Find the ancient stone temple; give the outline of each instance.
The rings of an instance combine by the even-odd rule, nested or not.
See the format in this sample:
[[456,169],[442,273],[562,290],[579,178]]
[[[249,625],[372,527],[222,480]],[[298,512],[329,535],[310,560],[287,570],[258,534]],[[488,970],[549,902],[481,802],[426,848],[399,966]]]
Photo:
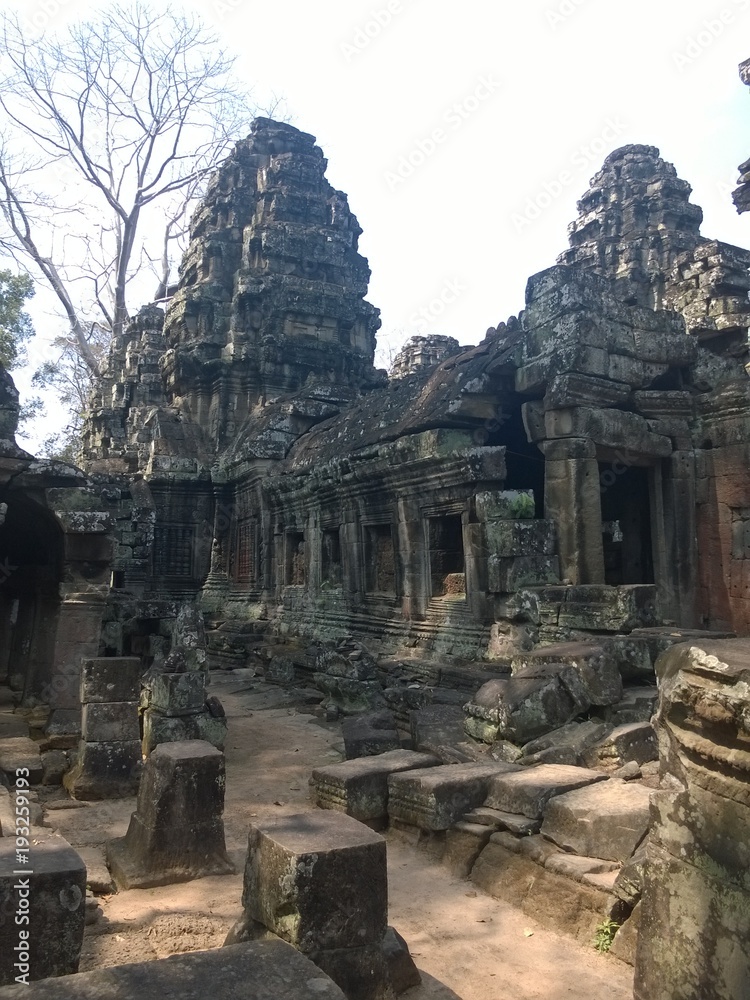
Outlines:
[[[521,315],[488,331],[478,347],[462,348],[450,338],[414,338],[397,358],[391,379],[372,365],[378,313],[365,299],[369,269],[356,248],[360,230],[346,199],[325,180],[326,161],[312,136],[262,118],[217,173],[192,223],[191,240],[167,314],[147,306],[114,344],[86,420],[83,455],[88,483],[77,473],[75,512],[64,512],[65,530],[115,544],[85,556],[86,586],[70,583],[69,613],[99,615],[85,655],[140,655],[145,667],[166,654],[180,603],[200,602],[216,655],[241,660],[249,636],[273,626],[324,639],[376,635],[384,652],[409,646],[475,660],[515,652],[517,644],[562,642],[665,624],[746,632],[750,626],[745,529],[750,517],[747,345],[750,253],[700,235],[701,210],[689,201],[690,188],[653,147],[628,146],[611,154],[585,194],[560,263],[530,279]],[[37,537],[58,551],[33,573],[61,574],[64,531],[42,521]],[[75,692],[55,696],[58,709],[76,709]],[[52,502],[71,507],[61,483]],[[58,579],[32,589],[52,595]]]
[[289,126],[261,119],[219,171],[193,221],[191,241],[165,321],[153,306],[142,311],[114,347],[86,421],[84,459],[89,472],[117,482],[125,505],[120,518],[106,643],[113,654],[131,654],[173,600],[198,599],[207,615],[221,614],[229,646],[254,622],[282,621],[295,631],[325,637],[376,633],[387,648],[405,643],[483,659],[493,635],[509,633],[509,621],[527,621],[534,640],[558,641],[661,624],[746,630],[750,627],[744,530],[749,514],[747,334],[750,253],[700,235],[701,210],[689,201],[690,188],[653,147],[627,146],[611,155],[585,195],[559,265],[530,279],[523,313],[489,331],[478,348],[461,348],[449,338],[412,339],[397,360],[391,380],[372,366],[378,312],[364,300],[369,272],[357,249],[359,228],[344,196],[325,181],[325,159],[312,138]]

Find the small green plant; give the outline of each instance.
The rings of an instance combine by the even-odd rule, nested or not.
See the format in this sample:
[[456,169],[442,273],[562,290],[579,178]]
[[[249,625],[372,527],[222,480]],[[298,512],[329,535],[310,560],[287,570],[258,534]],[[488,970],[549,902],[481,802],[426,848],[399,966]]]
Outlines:
[[620,924],[610,919],[607,919],[597,926],[594,941],[594,945],[597,951],[601,953],[605,953],[609,951],[616,933],[620,926]]

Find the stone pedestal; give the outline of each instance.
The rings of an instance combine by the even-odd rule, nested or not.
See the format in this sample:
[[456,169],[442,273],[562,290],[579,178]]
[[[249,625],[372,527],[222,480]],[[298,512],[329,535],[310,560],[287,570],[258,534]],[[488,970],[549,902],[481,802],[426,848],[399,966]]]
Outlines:
[[15,837],[0,838],[0,985],[28,982],[54,976],[66,976],[77,972],[83,939],[85,915],[86,869],[84,862],[68,843],[60,837],[51,837],[41,843],[32,844],[28,854],[28,874],[19,875],[13,874],[24,866],[17,864]]
[[141,888],[177,883],[211,875],[231,874],[233,870],[226,855],[223,820],[225,781],[224,755],[205,741],[185,741],[164,744],[156,748],[145,765],[138,795],[137,811],[132,815],[126,836],[108,844],[108,859],[114,881],[120,889]]
[[392,994],[383,944],[387,930],[387,887],[386,844],[382,837],[350,817],[335,811],[276,817],[250,828],[248,856],[244,881],[243,904],[247,918],[261,924],[306,954],[343,989],[349,1000],[382,1000]]
[[137,791],[142,765],[138,703],[140,695],[141,661],[138,657],[92,658],[82,662],[80,680],[80,700],[82,707],[82,734],[76,763],[62,781],[73,798],[90,800],[131,796]]

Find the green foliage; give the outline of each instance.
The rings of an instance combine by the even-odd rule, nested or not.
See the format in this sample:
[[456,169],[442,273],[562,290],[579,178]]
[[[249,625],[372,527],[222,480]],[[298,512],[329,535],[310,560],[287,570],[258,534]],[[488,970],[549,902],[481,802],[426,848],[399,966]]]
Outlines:
[[610,919],[607,919],[597,926],[594,941],[594,947],[601,953],[609,952],[616,933],[620,926],[620,924]]
[[520,519],[534,519],[536,511],[534,497],[522,492],[511,502],[511,510],[513,518]]
[[16,275],[7,270],[0,270],[0,364],[9,369],[25,361],[24,345],[34,334],[33,326],[30,318],[24,310],[25,301],[33,296],[34,290],[31,278],[26,274]]

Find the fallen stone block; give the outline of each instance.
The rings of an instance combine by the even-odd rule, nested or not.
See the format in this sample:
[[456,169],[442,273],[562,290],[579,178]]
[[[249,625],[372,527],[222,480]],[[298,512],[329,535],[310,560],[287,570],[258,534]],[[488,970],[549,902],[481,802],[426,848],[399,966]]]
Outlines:
[[612,656],[604,646],[590,643],[570,642],[541,647],[528,653],[520,654],[512,660],[511,664],[514,676],[535,666],[543,664],[566,664],[574,668],[578,674],[590,706],[604,706],[613,704],[620,700],[623,692],[622,679]]
[[542,765],[535,768],[514,768],[515,773],[500,774],[491,781],[485,804],[491,808],[510,813],[520,813],[530,818],[539,819],[543,817],[549,801],[556,796],[606,779],[606,775],[588,769],[559,765]]
[[42,785],[61,785],[64,775],[70,767],[70,759],[66,751],[59,749],[52,749],[42,752],[41,757],[43,769]]
[[521,669],[511,678],[490,681],[480,689],[466,706],[467,717],[465,723],[466,733],[483,742],[492,743],[503,739],[522,744],[561,727],[589,708],[591,703],[576,669],[570,665],[549,663],[537,665]]
[[126,837],[108,843],[107,854],[112,877],[119,888],[143,888],[187,881],[209,875],[231,874],[233,869],[226,855],[223,818],[225,783],[225,767],[223,754],[202,740],[163,744],[156,748],[146,763],[138,793],[137,810],[132,814]]
[[413,746],[415,750],[434,752],[437,748],[454,746],[465,740],[464,723],[464,713],[462,707],[457,705],[436,705],[410,712],[410,726]]
[[493,780],[500,775],[508,775],[519,770],[517,765],[497,762],[492,764],[473,763],[448,765],[391,775],[388,779],[389,801],[389,818],[428,831],[447,830],[462,818],[467,812],[483,803]]
[[654,729],[650,723],[644,722],[620,726],[611,731],[607,737],[584,752],[582,756],[582,763],[590,767],[600,767],[610,770],[615,770],[630,762],[634,762],[639,765],[652,761],[658,760],[658,751]]
[[10,784],[15,784],[16,776],[19,771],[28,779],[30,784],[40,784],[43,777],[43,768],[40,751],[39,744],[27,736],[12,736],[0,740],[0,769],[5,775]]
[[643,786],[610,779],[558,795],[548,803],[541,833],[567,851],[584,856],[595,856],[617,862],[624,862],[630,858],[647,833],[649,826],[651,791]]
[[570,748],[578,758],[587,748],[601,741],[609,731],[609,727],[604,723],[592,721],[583,722],[573,722],[527,743],[521,748],[522,758],[535,756],[544,751],[551,749]]
[[28,987],[20,985],[0,989],[1,1000],[131,1000],[135,997],[173,997],[178,990],[180,1000],[204,1000],[208,997],[219,997],[223,1000],[346,1000],[344,993],[313,963],[283,941],[276,939],[270,941],[243,943],[226,948],[174,956],[159,960],[98,970],[34,984]]
[[311,780],[314,800],[319,807],[343,812],[368,825],[386,826],[388,814],[388,775],[415,769],[427,768],[438,765],[439,761],[433,755],[402,750],[393,750],[373,757],[366,757],[313,769]]
[[[27,977],[26,982],[54,976],[66,976],[77,972],[84,933],[85,911],[86,869],[80,857],[66,841],[56,836],[52,836],[29,847],[29,875],[14,874],[21,866],[17,863],[15,838],[0,838],[0,913],[8,916],[0,922],[0,985],[15,983],[19,975]],[[28,917],[27,921],[16,922],[15,914]],[[29,996],[29,986],[21,986],[24,996]],[[18,946],[28,944],[27,951]]]
[[137,740],[126,742],[90,742],[80,741],[78,752],[74,765],[63,777],[63,784],[72,797],[81,800],[96,800],[129,797],[137,793],[142,767],[141,743]]
[[369,756],[373,756],[400,749],[401,739],[396,727],[395,717],[389,712],[383,711],[346,719],[342,722],[342,732],[347,760]]

